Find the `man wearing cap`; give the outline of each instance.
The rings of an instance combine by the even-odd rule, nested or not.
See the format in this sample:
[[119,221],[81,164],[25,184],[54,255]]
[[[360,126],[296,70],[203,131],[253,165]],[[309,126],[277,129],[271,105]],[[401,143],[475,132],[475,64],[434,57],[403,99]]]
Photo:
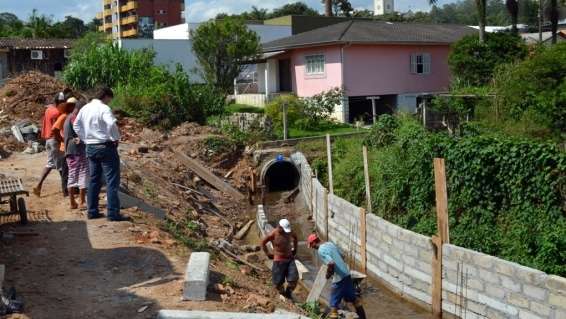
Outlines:
[[41,194],[43,183],[51,171],[51,170],[56,169],[60,172],[62,180],[62,190],[64,195],[68,194],[66,184],[64,181],[62,167],[65,154],[60,151],[60,144],[53,132],[53,126],[61,114],[65,106],[66,108],[65,100],[66,101],[64,92],[59,92],[55,97],[54,103],[47,106],[44,114],[42,126],[41,136],[46,142],[45,144],[47,156],[47,163],[41,175],[39,182],[33,189],[34,194],[39,197]]
[[[261,245],[264,252],[268,258],[273,260],[272,273],[272,281],[278,292],[285,297],[292,300],[292,294],[297,285],[299,277],[294,258],[297,252],[298,246],[298,241],[296,235],[292,232],[290,222],[286,219],[281,219],[278,226],[268,235],[262,241]],[[269,253],[266,245],[271,241],[273,248],[273,253]],[[284,289],[285,280],[288,286]]]
[[322,243],[316,234],[310,234],[307,239],[307,243],[310,248],[317,250],[322,262],[328,266],[326,276],[327,279],[333,278],[330,301],[331,312],[328,318],[338,318],[338,309],[342,300],[354,305],[357,314],[360,319],[366,319],[366,315],[361,300],[357,298],[348,266],[344,261],[338,249],[334,243],[330,242]]

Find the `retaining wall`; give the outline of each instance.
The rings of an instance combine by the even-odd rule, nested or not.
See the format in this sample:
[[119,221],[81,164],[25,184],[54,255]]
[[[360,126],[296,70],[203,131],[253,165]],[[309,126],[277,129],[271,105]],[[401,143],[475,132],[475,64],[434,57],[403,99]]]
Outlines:
[[[443,310],[454,315],[472,319],[477,318],[566,319],[566,279],[554,276],[491,256],[452,245],[443,245]],[[375,215],[365,215],[367,240],[366,244],[367,272],[404,297],[429,308],[432,302],[432,261],[434,250],[430,238],[402,228]],[[361,262],[360,247],[361,243],[360,232],[361,209],[345,200],[328,192],[313,175],[311,168],[303,154],[295,153],[290,157],[299,168],[301,175],[300,190],[312,214],[319,234],[336,244],[351,261],[357,265]]]

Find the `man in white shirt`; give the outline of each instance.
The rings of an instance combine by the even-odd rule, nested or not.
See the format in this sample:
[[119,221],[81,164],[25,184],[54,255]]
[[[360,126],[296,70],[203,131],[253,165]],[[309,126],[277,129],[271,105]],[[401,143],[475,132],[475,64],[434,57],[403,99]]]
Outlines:
[[108,105],[113,98],[113,93],[111,89],[106,87],[99,90],[95,99],[83,107],[78,114],[73,127],[80,140],[84,142],[86,146],[86,154],[89,162],[90,180],[87,195],[88,219],[98,218],[102,216],[99,211],[99,196],[102,185],[102,181],[103,173],[106,180],[107,192],[107,219],[111,221],[119,221],[128,220],[120,215],[120,206],[118,194],[120,183],[120,161],[117,148],[120,137],[117,121]]

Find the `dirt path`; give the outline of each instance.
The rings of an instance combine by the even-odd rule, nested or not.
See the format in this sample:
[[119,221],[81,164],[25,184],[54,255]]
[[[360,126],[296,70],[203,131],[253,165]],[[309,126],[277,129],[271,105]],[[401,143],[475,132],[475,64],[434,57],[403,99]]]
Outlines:
[[[258,278],[242,277],[239,271],[222,261],[215,261],[212,265],[212,282],[235,281],[236,297],[223,302],[220,295],[212,294],[210,302],[181,302],[182,275],[188,258],[188,250],[157,229],[155,221],[134,210],[127,210],[125,214],[136,217],[134,222],[110,223],[103,219],[88,221],[81,212],[69,210],[67,202],[58,191],[59,178],[54,171],[48,178],[41,199],[31,196],[26,199],[28,205],[30,225],[20,227],[16,217],[1,217],[0,222],[0,231],[26,231],[39,233],[37,237],[18,237],[7,240],[0,240],[0,264],[6,264],[6,287],[14,286],[25,302],[25,314],[9,318],[154,318],[158,309],[188,309],[237,311],[250,306],[245,299],[250,291],[259,296],[269,294],[266,276]],[[18,154],[0,162],[0,173],[10,176],[20,176],[28,189],[32,187],[43,166],[45,154],[27,155]]]

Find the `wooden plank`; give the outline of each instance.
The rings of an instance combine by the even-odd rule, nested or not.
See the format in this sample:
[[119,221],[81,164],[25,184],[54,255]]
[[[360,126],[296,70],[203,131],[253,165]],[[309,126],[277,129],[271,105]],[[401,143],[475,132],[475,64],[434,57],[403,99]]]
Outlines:
[[326,135],[327,153],[327,160],[328,172],[329,188],[330,194],[334,194],[333,180],[332,163],[332,162],[331,139],[329,134]]
[[329,220],[330,216],[329,211],[329,193],[327,189],[324,189],[324,208],[325,216],[324,227],[325,227],[324,231],[326,238],[327,242],[329,239]]
[[320,269],[317,275],[314,283],[310,291],[306,301],[307,303],[312,302],[318,301],[326,285],[328,280],[326,279],[327,265],[323,264]]
[[215,175],[207,168],[201,164],[197,161],[189,157],[181,152],[177,150],[172,150],[176,158],[200,177],[207,182],[217,189],[231,196],[235,199],[240,200],[244,200],[245,196],[237,190],[227,183]]
[[367,213],[372,214],[372,202],[371,197],[370,178],[369,173],[368,156],[367,147],[363,145],[363,153],[364,175],[365,179],[366,195],[367,205],[366,210],[367,208]]
[[448,208],[448,202],[446,180],[445,163],[444,159],[440,158],[435,158],[434,161],[435,188],[436,196],[437,224],[438,234],[443,243],[450,243],[449,239]]
[[365,274],[367,273],[367,242],[366,219],[366,211],[364,208],[360,208],[360,238],[361,246],[360,244],[361,266],[361,272]]
[[432,237],[432,241],[434,249],[434,252],[432,260],[432,270],[433,274],[432,281],[432,310],[434,318],[442,318],[442,242],[440,237],[434,235]]

